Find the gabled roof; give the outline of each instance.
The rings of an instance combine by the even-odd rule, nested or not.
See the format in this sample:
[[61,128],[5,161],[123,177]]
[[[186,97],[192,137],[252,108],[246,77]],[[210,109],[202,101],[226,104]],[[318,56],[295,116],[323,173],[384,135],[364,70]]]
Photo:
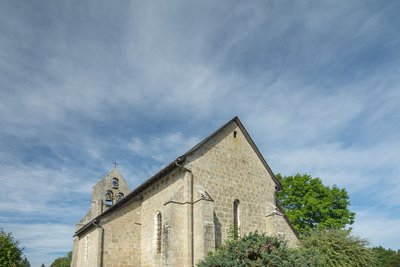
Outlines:
[[124,205],[131,200],[134,199],[140,198],[140,193],[146,188],[155,182],[162,177],[174,170],[180,165],[184,163],[187,157],[188,156],[198,150],[201,146],[221,132],[234,121],[243,133],[245,137],[272,178],[276,184],[278,191],[281,187],[281,185],[252,139],[243,125],[237,116],[236,116],[207,137],[199,143],[182,155],[173,161],[169,164],[136,188],[124,198],[106,210],[86,224],[75,233],[76,236],[85,231],[95,224],[93,223],[98,221],[100,218]]
[[188,151],[183,155],[179,158],[185,158],[190,154],[196,151],[198,148],[211,139],[233,122],[235,122],[243,133],[246,139],[249,143],[268,172],[276,184],[278,191],[281,187],[281,184],[274,174],[263,156],[243,125],[240,120],[236,115],[232,120],[229,121],[221,127],[207,137],[202,141]]

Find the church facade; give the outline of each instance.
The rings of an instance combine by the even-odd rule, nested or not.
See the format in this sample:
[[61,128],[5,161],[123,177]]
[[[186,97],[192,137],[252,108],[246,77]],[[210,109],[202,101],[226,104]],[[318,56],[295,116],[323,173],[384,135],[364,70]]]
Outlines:
[[284,237],[293,247],[298,243],[296,234],[285,216],[276,205],[275,192],[279,190],[280,184],[239,119],[235,117],[190,150],[169,164],[134,190],[130,190],[125,180],[116,168],[103,177],[93,188],[91,208],[85,217],[77,224],[74,239],[72,266],[76,267],[97,266],[105,267],[126,266],[194,266],[210,252],[222,245],[232,231],[240,235],[256,231]]

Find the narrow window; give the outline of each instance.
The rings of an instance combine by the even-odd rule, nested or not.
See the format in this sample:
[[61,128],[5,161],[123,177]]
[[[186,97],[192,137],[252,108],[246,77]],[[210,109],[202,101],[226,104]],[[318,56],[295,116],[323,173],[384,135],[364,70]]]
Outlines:
[[233,230],[234,237],[236,240],[239,236],[240,230],[240,213],[239,204],[240,204],[239,200],[236,199],[233,204]]
[[156,215],[156,249],[157,253],[161,253],[162,241],[162,216],[160,212],[159,211]]

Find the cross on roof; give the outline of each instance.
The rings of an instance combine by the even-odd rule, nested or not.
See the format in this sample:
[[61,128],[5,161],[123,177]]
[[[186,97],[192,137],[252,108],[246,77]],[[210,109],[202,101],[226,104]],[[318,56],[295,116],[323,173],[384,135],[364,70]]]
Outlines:
[[114,168],[118,168],[117,167],[119,164],[115,161],[112,163],[114,164]]

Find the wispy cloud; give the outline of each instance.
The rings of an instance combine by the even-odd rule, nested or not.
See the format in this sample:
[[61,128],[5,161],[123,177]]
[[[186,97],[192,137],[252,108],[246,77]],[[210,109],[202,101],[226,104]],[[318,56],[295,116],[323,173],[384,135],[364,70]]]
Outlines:
[[[355,228],[360,234],[384,246],[394,246],[393,237],[378,229],[373,235],[367,228],[376,222],[367,212],[381,214],[390,229],[400,218],[389,213],[399,207],[398,133],[400,129],[400,98],[398,16],[399,3],[395,1],[362,3],[358,1],[332,3],[255,1],[251,3],[233,2],[192,2],[170,1],[165,3],[131,2],[110,3],[106,1],[66,2],[3,2],[0,7],[0,168],[4,182],[0,194],[0,222],[7,232],[12,230],[29,252],[31,262],[40,265],[42,260],[47,264],[71,248],[73,226],[87,210],[92,185],[118,160],[122,172],[133,188],[235,115],[239,115],[274,170],[286,174],[305,172],[321,177],[326,183],[346,187],[359,215]],[[52,244],[55,233],[60,233],[64,242]],[[49,232],[40,236],[33,233],[45,226]],[[51,245],[33,250],[39,241]],[[28,229],[25,223],[34,225]]]
[[[385,245],[394,249],[398,249],[399,246],[398,241],[398,235],[394,234],[398,231],[398,226],[400,222],[400,218],[393,216],[390,211],[383,209],[379,207],[374,206],[370,208],[361,209],[357,210],[357,216],[356,221],[354,225],[354,229],[356,233],[362,237],[366,237],[370,242],[370,246],[378,246],[382,245],[382,240],[385,240]],[[368,233],[367,237],[365,233]]]
[[43,263],[50,263],[57,257],[66,255],[66,251],[72,250],[71,236],[71,232],[73,232],[74,228],[73,226],[66,224],[44,223],[35,223],[27,224],[11,223],[7,225],[8,231],[12,232],[14,236],[18,236],[20,241],[25,248],[23,252],[28,258],[32,266],[39,266]]
[[180,132],[176,132],[178,133],[173,133],[164,135],[163,132],[159,135],[148,138],[150,140],[143,140],[137,137],[134,138],[132,142],[128,144],[128,148],[137,153],[141,156],[149,157],[155,160],[165,164],[182,154],[188,150],[196,144],[200,140],[196,137],[186,137]]

